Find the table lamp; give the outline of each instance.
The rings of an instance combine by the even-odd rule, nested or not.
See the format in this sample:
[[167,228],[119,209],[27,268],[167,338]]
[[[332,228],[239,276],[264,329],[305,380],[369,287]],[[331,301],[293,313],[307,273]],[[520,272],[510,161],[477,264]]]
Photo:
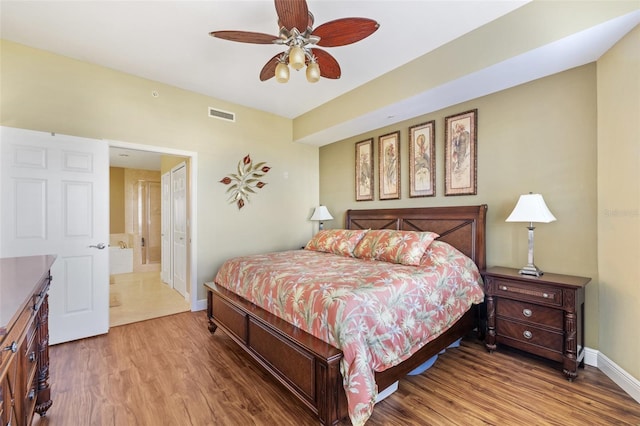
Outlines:
[[540,276],[544,273],[534,263],[534,229],[533,222],[549,223],[557,220],[549,210],[544,201],[542,195],[530,193],[529,194],[521,195],[514,209],[506,220],[506,222],[528,222],[528,264],[518,271],[524,275]]
[[310,219],[310,220],[315,221],[319,221],[319,230],[323,230],[324,228],[323,221],[332,220],[333,220],[333,218],[330,213],[326,207],[326,206],[321,205],[317,207],[316,207],[313,214]]

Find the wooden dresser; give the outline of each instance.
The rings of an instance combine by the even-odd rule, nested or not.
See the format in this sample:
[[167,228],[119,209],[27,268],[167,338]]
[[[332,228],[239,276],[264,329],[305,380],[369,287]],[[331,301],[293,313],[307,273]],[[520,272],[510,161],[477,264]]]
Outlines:
[[494,267],[483,272],[487,309],[488,333],[486,337],[486,346],[489,351],[496,350],[496,343],[501,343],[562,363],[564,375],[571,381],[577,376],[577,367],[584,364],[584,315],[585,287],[591,278],[546,273],[539,277],[519,274],[517,269]]
[[51,406],[49,379],[48,328],[48,291],[51,279],[50,269],[56,257],[51,255],[8,258],[0,258],[0,418],[2,426],[7,425],[15,426],[30,425],[35,411],[43,416]]

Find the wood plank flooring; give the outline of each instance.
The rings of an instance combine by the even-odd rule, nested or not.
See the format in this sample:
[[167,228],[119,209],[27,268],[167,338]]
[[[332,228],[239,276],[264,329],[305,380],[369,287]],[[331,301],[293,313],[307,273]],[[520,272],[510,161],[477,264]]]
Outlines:
[[[106,335],[50,347],[50,376],[53,404],[46,417],[35,416],[34,425],[44,426],[95,425],[231,425],[317,425],[317,419],[272,379],[220,330],[213,335],[208,333],[205,312],[188,312],[114,328]],[[555,364],[504,349],[489,355],[477,339],[464,339],[460,348],[448,349],[427,372],[400,381],[399,390],[377,405],[367,426],[438,425],[640,425],[640,406],[596,368],[587,366],[573,383],[566,381]],[[345,419],[340,426],[350,425]]]

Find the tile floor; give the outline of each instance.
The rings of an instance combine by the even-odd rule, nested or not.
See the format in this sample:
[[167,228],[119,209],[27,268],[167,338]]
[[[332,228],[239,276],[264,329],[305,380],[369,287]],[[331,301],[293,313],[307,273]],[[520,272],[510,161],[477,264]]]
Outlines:
[[136,272],[132,273],[110,275],[110,327],[122,325],[191,310],[188,301],[176,291],[160,280],[160,272]]

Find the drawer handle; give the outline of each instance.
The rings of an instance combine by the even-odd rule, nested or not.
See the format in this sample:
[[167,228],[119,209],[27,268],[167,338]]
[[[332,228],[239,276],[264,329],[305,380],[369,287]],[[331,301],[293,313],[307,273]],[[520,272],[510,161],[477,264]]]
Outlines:
[[531,317],[532,315],[532,310],[530,309],[523,309],[523,311],[522,312],[525,317]]
[[531,339],[533,336],[532,332],[528,330],[526,330],[523,332],[523,336],[527,339]]
[[547,293],[543,293],[543,297],[545,298],[549,298],[552,296]]
[[499,289],[503,291],[508,291],[508,287],[504,286],[505,285],[501,285],[500,284]]
[[13,341],[11,345],[6,346],[3,350],[4,351],[11,351],[12,353],[16,353],[18,349],[18,346],[16,341]]
[[33,362],[32,363],[36,360],[36,355],[35,351],[34,351],[30,353],[28,357],[29,362]]

